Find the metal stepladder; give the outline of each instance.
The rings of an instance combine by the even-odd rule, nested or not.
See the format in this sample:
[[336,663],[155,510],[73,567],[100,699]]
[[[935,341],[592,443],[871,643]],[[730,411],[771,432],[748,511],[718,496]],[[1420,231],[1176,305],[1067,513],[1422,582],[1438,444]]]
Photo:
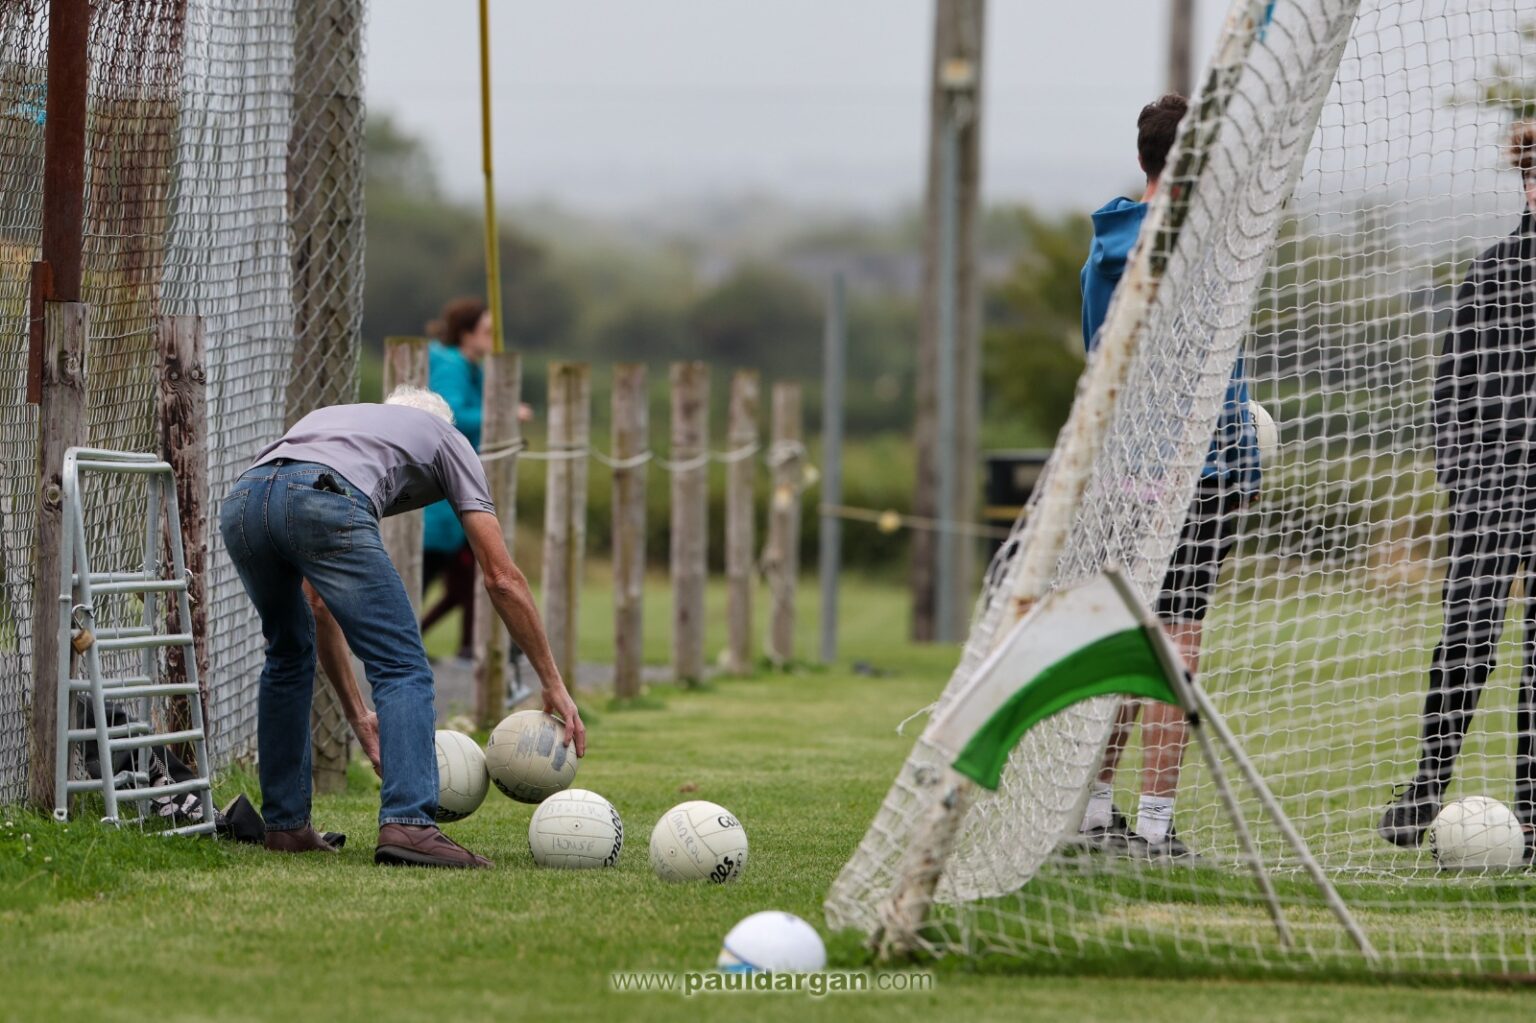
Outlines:
[[[104,804],[106,823],[121,824],[120,807],[125,801],[138,803],[140,822],[151,819],[150,799],[196,793],[202,809],[201,821],[163,831],[167,834],[213,833],[215,823],[184,552],[174,474],[171,465],[154,455],[72,447],[65,453],[63,475],[58,676],[58,725],[55,773],[55,819],[68,820],[71,794],[99,791]],[[143,560],[138,571],[95,571],[88,553],[81,475],[85,473],[144,476],[147,486]],[[151,770],[152,748],[192,743],[197,778],[155,785]],[[135,596],[143,603],[140,624],[98,629],[96,599],[111,595]],[[156,704],[172,697],[186,698],[190,728],[156,732]],[[100,778],[71,779],[71,744],[95,743]],[[131,673],[104,678],[103,655],[116,651],[138,651],[137,666]],[[161,651],[178,647],[183,651],[185,682],[167,682],[161,663]],[[160,595],[174,599],[178,632],[164,632]],[[81,705],[81,697],[92,713],[90,725],[76,725],[71,712]],[[169,539],[171,575],[163,576],[162,522]],[[129,752],[129,768],[115,771],[115,755]],[[129,710],[124,723],[112,722],[116,710]],[[83,665],[85,677],[76,677],[72,665]]]

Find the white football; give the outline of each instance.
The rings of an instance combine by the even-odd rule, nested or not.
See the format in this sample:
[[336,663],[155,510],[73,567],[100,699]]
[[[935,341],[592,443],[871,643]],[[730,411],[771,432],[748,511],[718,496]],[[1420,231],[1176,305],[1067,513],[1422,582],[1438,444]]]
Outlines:
[[1471,796],[1454,800],[1443,807],[1429,828],[1428,837],[1433,856],[1442,869],[1469,870],[1506,870],[1522,867],[1525,855],[1525,837],[1520,822],[1509,808],[1497,800],[1481,796]]
[[1274,465],[1279,443],[1277,426],[1267,410],[1257,401],[1249,400],[1247,404],[1250,418],[1254,426],[1260,459],[1260,467],[1267,470]]
[[582,789],[571,789],[552,795],[539,804],[530,821],[528,836],[530,852],[539,866],[575,869],[616,866],[623,846],[623,826],[620,816],[610,802],[596,793]]
[[437,730],[435,740],[439,793],[438,805],[433,817],[441,823],[461,820],[473,813],[482,803],[489,789],[489,779],[485,755],[472,737],[456,731]]
[[735,925],[725,937],[716,967],[727,972],[818,972],[826,967],[826,953],[822,939],[813,927],[798,916],[781,911],[765,911],[750,915]]
[[519,802],[538,804],[552,794],[569,788],[577,773],[577,759],[573,745],[564,743],[564,725],[559,719],[540,711],[528,710],[514,713],[502,720],[490,735],[485,752],[490,778],[502,793]]
[[727,883],[739,877],[746,865],[748,853],[747,836],[739,821],[723,807],[709,801],[687,801],[666,812],[654,827],[650,841],[650,857],[653,870],[664,880],[676,882],[706,880],[716,883]]

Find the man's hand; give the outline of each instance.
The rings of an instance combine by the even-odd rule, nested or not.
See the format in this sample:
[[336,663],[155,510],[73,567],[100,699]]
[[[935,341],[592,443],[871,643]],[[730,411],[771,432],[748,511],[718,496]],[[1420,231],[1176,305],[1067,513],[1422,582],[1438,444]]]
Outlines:
[[376,775],[382,778],[378,724],[377,713],[369,711],[349,723],[364,753],[370,762]]
[[538,611],[525,577],[512,560],[496,516],[480,510],[461,514],[461,522],[484,579],[487,594],[517,645],[526,654],[543,684],[543,702],[545,712],[560,716],[565,723],[565,742],[574,743],[578,757],[585,754],[585,728],[553,657]]
[[585,727],[577,708],[562,680],[557,679],[554,685],[544,685],[543,690],[543,708],[545,712],[560,717],[565,725],[565,740],[567,744],[574,742],[577,757],[585,756],[586,742]]

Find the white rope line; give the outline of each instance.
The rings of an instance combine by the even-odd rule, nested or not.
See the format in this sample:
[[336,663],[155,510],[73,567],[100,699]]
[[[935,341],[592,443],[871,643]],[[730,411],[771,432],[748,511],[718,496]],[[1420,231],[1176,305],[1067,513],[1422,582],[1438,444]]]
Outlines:
[[[623,458],[614,458],[594,448],[583,446],[539,452],[532,451],[524,437],[486,448],[479,454],[482,464],[518,455],[533,461],[554,461],[590,457],[606,467],[617,470],[638,468],[652,461],[669,473],[696,471],[713,462],[721,464],[735,464],[751,458],[762,450],[756,442],[723,452],[705,452],[687,459],[672,461],[650,450]],[[772,468],[805,453],[805,447],[797,442],[789,442],[775,446],[789,452],[775,462],[772,455],[766,461]]]
[[867,509],[844,505],[822,504],[817,508],[821,515],[830,516],[875,524],[882,532],[894,532],[900,528],[928,531],[983,538],[1006,539],[1012,535],[1012,530],[1006,527],[952,520],[945,520],[901,513],[891,509],[883,510]]
[[640,467],[651,461],[655,457],[653,452],[647,451],[623,458],[612,458],[594,449],[592,453],[593,458],[601,464],[615,470],[626,470]]
[[717,462],[723,464],[734,464],[752,458],[761,450],[760,445],[754,441],[746,445],[729,451],[714,453],[711,457]]
[[767,465],[772,468],[777,468],[797,458],[803,457],[808,453],[804,444],[798,441],[776,441],[770,448],[765,460]]
[[480,459],[483,463],[495,461],[518,454],[526,450],[528,446],[526,439],[519,437],[514,440],[483,448],[480,454]]
[[522,457],[532,461],[560,461],[584,459],[593,454],[592,449],[586,446],[577,446],[568,448],[554,448],[543,451],[524,451]]
[[671,461],[658,455],[655,460],[659,466],[669,473],[676,474],[698,470],[707,466],[711,459],[711,454],[706,451],[692,457],[678,461]]
[[[711,463],[734,464],[754,457],[762,450],[756,442],[722,452],[704,452],[686,459],[674,461],[648,450],[623,458],[614,458],[595,448],[583,446],[537,452],[529,450],[526,439],[521,438],[490,447],[481,453],[482,463],[519,455],[533,461],[563,461],[589,457],[612,470],[632,470],[653,462],[668,473],[675,474],[697,471]],[[1011,529],[999,526],[910,515],[891,509],[880,510],[842,505],[820,504],[818,514],[874,524],[883,532],[894,532],[899,529],[918,530],[982,538],[1005,539],[1011,535]],[[763,461],[768,467],[776,469],[808,455],[807,447],[800,441],[779,441],[771,445]],[[794,481],[792,488],[796,497],[814,484],[814,478]]]

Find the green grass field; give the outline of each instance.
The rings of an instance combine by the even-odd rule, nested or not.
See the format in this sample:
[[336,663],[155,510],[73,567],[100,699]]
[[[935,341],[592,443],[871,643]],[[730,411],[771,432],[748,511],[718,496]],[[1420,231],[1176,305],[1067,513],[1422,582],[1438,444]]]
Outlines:
[[[64,826],[9,810],[0,821],[0,1019],[239,1019],[580,1018],[673,1019],[697,1012],[736,1018],[1229,1020],[1531,1019],[1536,997],[1522,989],[1388,984],[1361,974],[1344,981],[1223,978],[1175,964],[1122,961],[1102,953],[1065,965],[1038,958],[1022,972],[949,960],[935,965],[933,990],[920,994],[698,995],[619,993],[610,988],[615,970],[708,970],[726,930],[740,917],[765,907],[790,910],[824,928],[819,906],[833,877],[856,845],[911,744],[894,726],[938,692],[955,653],[905,645],[905,609],[898,593],[852,584],[845,595],[845,661],[865,660],[887,674],[857,674],[844,668],[718,681],[699,691],[653,690],[657,709],[610,709],[598,696],[585,698],[591,745],[576,784],[607,795],[626,819],[627,843],[618,868],[597,874],[540,870],[526,852],[529,808],[492,793],[481,811],[449,832],[497,861],[498,870],[466,874],[377,868],[370,862],[378,794],[370,772],[355,766],[348,793],[317,801],[316,824],[350,833],[350,844],[337,858],[282,858],[257,849],[105,831],[86,820]],[[734,810],[749,831],[752,858],[741,882],[728,887],[663,885],[648,870],[646,846],[652,824],[667,807],[686,798],[709,798]],[[665,657],[664,594],[654,594],[649,653]],[[834,965],[859,966],[855,946],[833,940]],[[223,780],[220,799],[253,783],[238,771]],[[586,649],[599,658],[604,630],[593,625]],[[603,600],[594,598],[585,615],[601,624]],[[815,630],[808,607],[801,634]]]

